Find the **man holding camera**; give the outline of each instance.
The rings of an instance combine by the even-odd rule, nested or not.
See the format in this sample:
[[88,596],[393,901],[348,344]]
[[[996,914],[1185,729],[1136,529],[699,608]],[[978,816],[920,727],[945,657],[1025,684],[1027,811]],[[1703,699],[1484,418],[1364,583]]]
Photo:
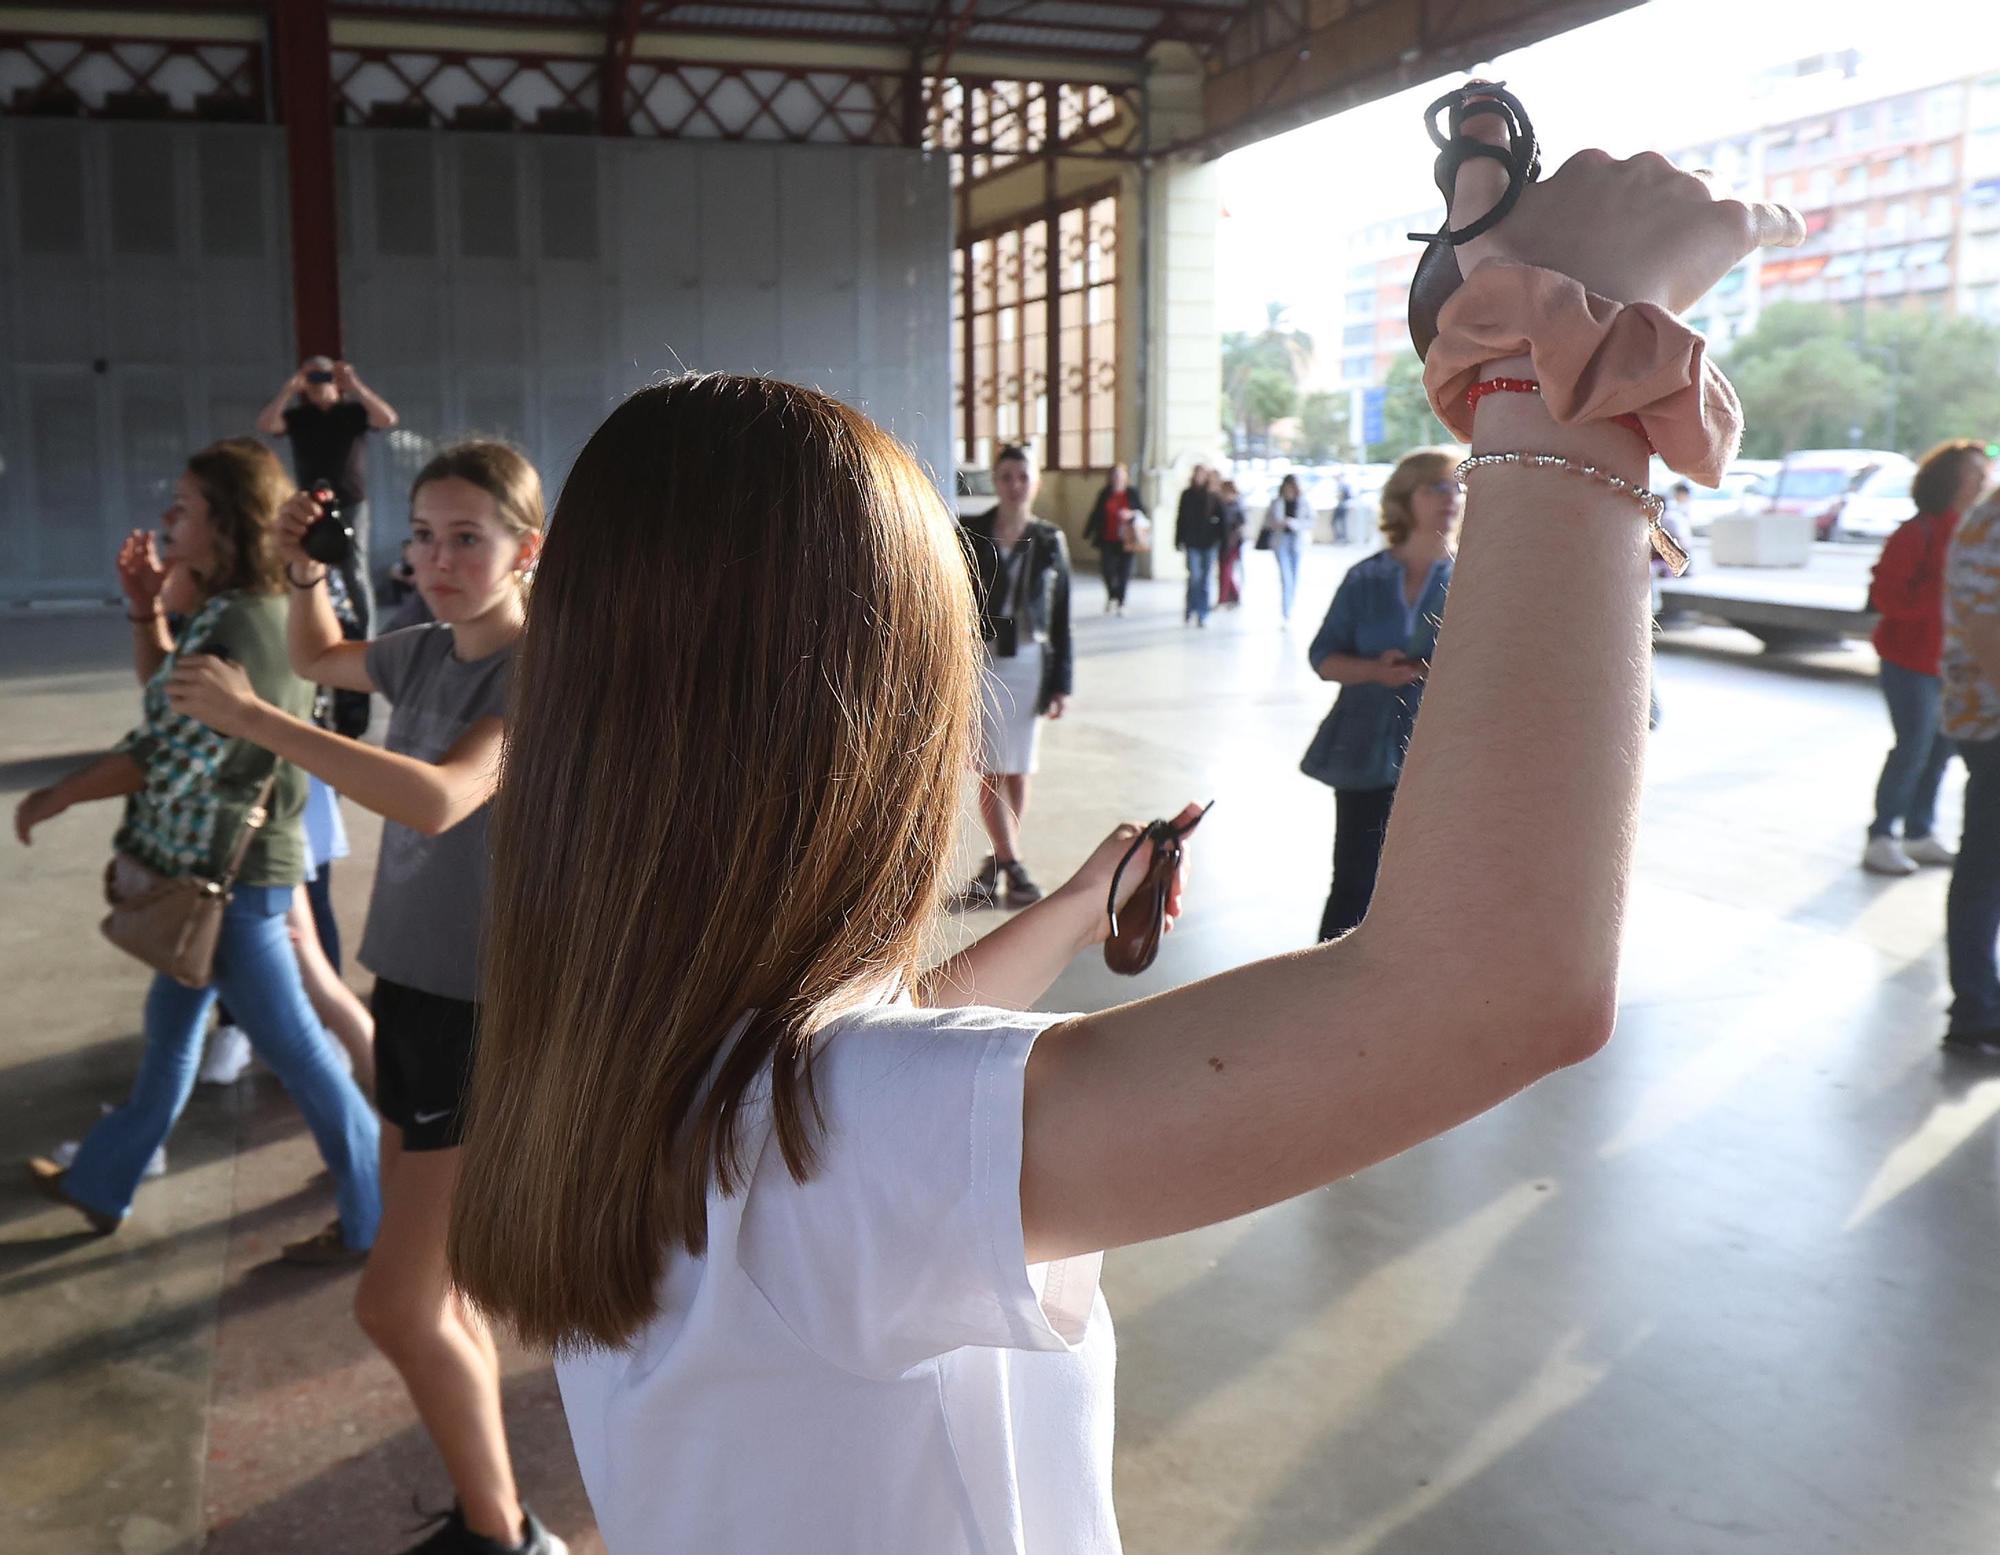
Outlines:
[[368,517],[365,494],[365,442],[368,432],[389,430],[399,423],[397,411],[365,385],[349,363],[315,355],[305,361],[258,417],[258,430],[268,436],[285,436],[290,443],[295,481],[302,490],[324,485],[333,492],[345,523],[353,531],[356,554],[351,582],[361,592],[368,588]]

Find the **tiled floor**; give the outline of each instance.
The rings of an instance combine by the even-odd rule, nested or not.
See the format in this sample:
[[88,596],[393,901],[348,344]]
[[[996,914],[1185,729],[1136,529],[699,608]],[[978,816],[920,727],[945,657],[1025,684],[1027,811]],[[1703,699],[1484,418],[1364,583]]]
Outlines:
[[[1730,634],[1696,632],[1664,649],[1621,1030],[1607,1052],[1452,1135],[1353,1181],[1211,1231],[1113,1255],[1106,1278],[1120,1342],[1118,1498],[1134,1555],[1312,1551],[1335,1555],[1703,1555],[1707,1552],[1987,1552],[2000,1540],[1995,1152],[2000,1081],[1939,1058],[1942,873],[1885,883],[1854,868],[1887,729],[1864,653],[1770,662]],[[310,1145],[269,1079],[199,1096],[170,1147],[172,1170],[113,1242],[89,1240],[10,1182],[0,1186],[0,1544],[20,1555],[196,1550],[308,1552],[399,1550],[412,1497],[437,1502],[443,1478],[390,1373],[350,1325],[351,1278],[264,1268],[277,1243],[328,1213]],[[1142,585],[1130,617],[1103,619],[1094,582],[1078,585],[1079,693],[1070,718],[1048,731],[1027,856],[1048,880],[1075,864],[1113,821],[1212,797],[1190,916],[1141,985],[1079,965],[1048,1003],[1085,1008],[1306,942],[1317,919],[1330,843],[1331,799],[1295,768],[1328,695],[1303,666],[1303,647],[1346,556],[1313,556],[1298,628],[1280,632],[1262,557],[1253,557],[1250,604],[1199,633],[1182,627],[1173,585]],[[141,978],[92,932],[109,812],[58,821],[31,852],[0,852],[0,1154],[13,1158],[77,1131],[129,1076]],[[13,795],[121,731],[133,696],[115,619],[0,625],[0,794]],[[581,1551],[596,1550],[546,1367],[514,1357],[509,1414],[530,1495]],[[358,849],[338,888],[350,930],[359,926],[373,828],[350,811]]]

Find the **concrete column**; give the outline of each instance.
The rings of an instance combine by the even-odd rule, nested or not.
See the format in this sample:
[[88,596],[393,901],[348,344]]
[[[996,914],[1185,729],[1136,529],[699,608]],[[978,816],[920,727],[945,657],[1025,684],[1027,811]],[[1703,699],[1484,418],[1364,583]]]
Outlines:
[[[1220,209],[1219,178],[1213,162],[1181,158],[1148,162],[1141,174],[1145,186],[1135,203],[1143,213],[1146,237],[1140,415],[1144,425],[1145,469],[1135,474],[1146,510],[1154,519],[1154,550],[1140,562],[1141,576],[1164,578],[1185,576],[1185,563],[1173,544],[1173,511],[1193,465],[1218,459],[1221,406],[1216,261]],[[1200,129],[1202,66],[1189,51],[1163,49],[1156,54],[1148,81],[1148,132],[1151,145],[1167,145]]]

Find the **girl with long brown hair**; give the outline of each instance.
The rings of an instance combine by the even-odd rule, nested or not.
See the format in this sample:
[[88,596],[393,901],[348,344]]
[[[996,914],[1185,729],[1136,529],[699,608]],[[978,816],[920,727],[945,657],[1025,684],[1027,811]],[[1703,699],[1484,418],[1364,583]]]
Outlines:
[[[204,1028],[219,994],[228,999],[257,1050],[299,1106],[334,1179],[339,1215],[328,1233],[334,1245],[359,1257],[374,1243],[380,1212],[377,1121],[351,1076],[343,1072],[309,1003],[287,927],[288,912],[306,869],[304,772],[239,734],[205,727],[173,704],[171,686],[189,665],[227,666],[232,678],[290,717],[308,714],[314,692],[287,663],[282,577],[273,536],[277,513],[292,488],[274,456],[251,438],[215,444],[190,458],[163,522],[166,567],[137,565],[144,537],[129,539],[120,559],[136,665],[144,681],[143,721],[113,752],[21,800],[14,823],[24,845],[35,827],[79,802],[116,797],[127,801],[115,848],[158,875],[220,879],[246,825],[253,833],[225,909],[211,985],[193,989],[159,973],[145,1001],[145,1047],[131,1095],[92,1129],[66,1164],[37,1157],[28,1169],[41,1190],[79,1210],[100,1233],[115,1230],[130,1210],[136,1186],[177,1121],[196,1080]],[[187,583],[192,611],[176,641],[169,633],[159,597],[170,570]],[[269,781],[261,828],[251,817]]]
[[[170,683],[175,706],[217,729],[237,733],[297,763],[386,820],[360,960],[375,973],[377,1103],[382,1115],[382,1226],[356,1296],[359,1323],[399,1371],[452,1479],[458,1501],[417,1549],[431,1554],[510,1551],[557,1555],[565,1548],[520,1502],[503,1427],[497,1352],[485,1322],[452,1289],[445,1269],[445,1225],[459,1162],[463,1096],[480,1018],[478,957],[486,893],[488,804],[497,780],[510,665],[524,623],[526,579],[540,547],[544,515],[540,477],[518,450],[485,440],[446,447],[421,470],[412,487],[410,559],[433,620],[362,643],[346,642],[327,596],[325,567],[305,554],[302,537],[323,514],[312,494],[295,496],[280,517],[281,550],[290,587],[289,647],[297,673],[328,687],[382,693],[393,708],[385,749],[359,744],[267,703],[227,664],[186,669]],[[344,1250],[330,1229],[288,1251],[303,1261],[338,1261]]]
[[[452,1270],[472,1300],[553,1348],[582,1474],[612,1553],[1116,1551],[1110,1484],[1112,1336],[1097,1281],[1103,1250],[1216,1222],[1323,1185],[1470,1118],[1608,1038],[1646,705],[1645,444],[1606,420],[1559,420],[1533,396],[1491,397],[1478,408],[1475,453],[1532,450],[1566,464],[1481,467],[1456,591],[1370,919],[1346,939],[1088,1016],[1026,1013],[1072,956],[1106,936],[1106,897],[1132,830],[1121,827],[1071,881],[938,970],[922,961],[956,827],[980,661],[976,616],[950,515],[907,452],[860,415],[813,391],[755,379],[707,376],[646,388],[617,409],[582,450],[560,500],[521,651],[496,836],[488,1011],[451,1234]],[[1685,307],[1757,242],[1758,225],[1655,157],[1621,164],[1591,153],[1526,191],[1505,220],[1458,255],[1570,267],[1603,297]],[[1475,157],[1459,180],[1459,216],[1494,203],[1510,169]]]

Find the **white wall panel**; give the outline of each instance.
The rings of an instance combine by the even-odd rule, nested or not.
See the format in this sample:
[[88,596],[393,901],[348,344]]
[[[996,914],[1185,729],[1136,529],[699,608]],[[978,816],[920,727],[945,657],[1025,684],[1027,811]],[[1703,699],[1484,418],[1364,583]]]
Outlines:
[[[624,393],[678,370],[773,371],[813,383],[873,414],[942,472],[949,457],[949,189],[944,162],[899,150],[343,129],[336,133],[346,354],[403,415],[400,429],[369,444],[376,561],[392,558],[405,532],[408,481],[440,444],[478,430],[518,439],[542,468],[552,503],[579,447]],[[244,432],[293,365],[282,132],[261,126],[0,123],[0,600],[112,591],[111,547],[126,528],[146,520],[184,453],[215,436]],[[132,208],[117,212],[113,186],[132,196]]]

